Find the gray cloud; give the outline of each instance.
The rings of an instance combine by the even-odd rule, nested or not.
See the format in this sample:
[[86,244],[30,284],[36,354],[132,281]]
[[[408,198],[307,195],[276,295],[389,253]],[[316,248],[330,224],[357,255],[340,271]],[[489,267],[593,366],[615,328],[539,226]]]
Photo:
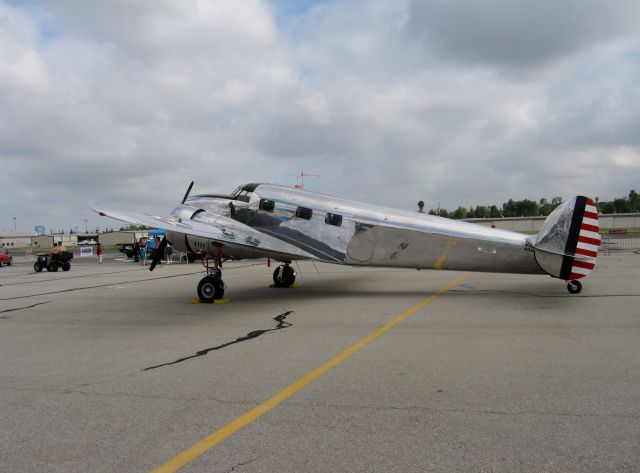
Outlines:
[[597,0],[543,0],[534,2],[523,0],[492,0],[480,2],[454,2],[435,0],[413,0],[410,7],[410,18],[406,29],[410,34],[420,37],[426,49],[463,63],[484,64],[533,69],[604,42],[619,38],[632,31],[637,31],[639,25],[640,3],[626,0],[604,2]]

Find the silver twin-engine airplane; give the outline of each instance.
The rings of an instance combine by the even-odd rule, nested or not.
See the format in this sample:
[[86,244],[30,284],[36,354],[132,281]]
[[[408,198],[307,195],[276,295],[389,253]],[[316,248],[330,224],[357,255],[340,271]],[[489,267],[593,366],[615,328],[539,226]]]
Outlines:
[[154,256],[150,269],[154,270],[168,242],[179,251],[190,252],[203,259],[207,274],[198,285],[197,293],[201,301],[210,302],[223,297],[225,288],[222,278],[222,261],[231,258],[271,258],[282,263],[272,275],[276,286],[288,287],[294,284],[296,274],[290,263],[295,260],[310,260],[356,266],[369,266],[530,274],[544,274],[567,281],[568,292],[575,294],[581,291],[582,285],[578,280],[593,271],[600,242],[598,215],[592,199],[579,195],[557,207],[548,217],[537,235],[528,235],[420,213],[390,209],[277,185],[252,183],[239,187],[230,195],[190,195],[193,181],[180,204],[168,217],[94,209],[98,214],[126,222],[166,230],[166,234]]

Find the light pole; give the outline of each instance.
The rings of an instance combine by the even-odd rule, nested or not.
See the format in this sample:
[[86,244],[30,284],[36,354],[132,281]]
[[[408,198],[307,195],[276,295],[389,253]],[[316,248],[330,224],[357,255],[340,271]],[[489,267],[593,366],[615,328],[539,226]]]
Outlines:
[[16,222],[16,218],[14,215],[13,220],[14,228],[14,232],[17,232]]
[[85,234],[88,234],[88,229],[87,225],[88,219],[84,219],[85,225]]

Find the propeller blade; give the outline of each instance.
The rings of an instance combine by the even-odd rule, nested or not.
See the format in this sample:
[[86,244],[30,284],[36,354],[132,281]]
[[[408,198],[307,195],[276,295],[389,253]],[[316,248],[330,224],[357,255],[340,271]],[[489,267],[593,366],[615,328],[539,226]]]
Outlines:
[[164,236],[157,248],[154,251],[153,257],[149,270],[153,271],[155,267],[161,259],[164,254],[164,252],[168,242],[166,238],[166,236]]
[[194,181],[191,181],[191,182],[181,202],[183,205],[187,199],[192,188],[194,184]]

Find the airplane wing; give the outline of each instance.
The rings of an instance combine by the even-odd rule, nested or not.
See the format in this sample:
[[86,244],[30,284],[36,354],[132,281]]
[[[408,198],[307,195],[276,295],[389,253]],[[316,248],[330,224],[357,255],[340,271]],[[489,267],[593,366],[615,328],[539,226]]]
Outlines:
[[254,257],[260,257],[271,256],[275,259],[318,259],[314,256],[300,249],[295,246],[228,217],[217,215],[206,222],[193,220],[185,222],[170,216],[158,216],[142,213],[113,211],[100,209],[93,209],[97,214],[136,225],[142,225],[191,236],[204,238],[216,241],[229,248],[232,254],[234,249],[240,252],[255,255]]

